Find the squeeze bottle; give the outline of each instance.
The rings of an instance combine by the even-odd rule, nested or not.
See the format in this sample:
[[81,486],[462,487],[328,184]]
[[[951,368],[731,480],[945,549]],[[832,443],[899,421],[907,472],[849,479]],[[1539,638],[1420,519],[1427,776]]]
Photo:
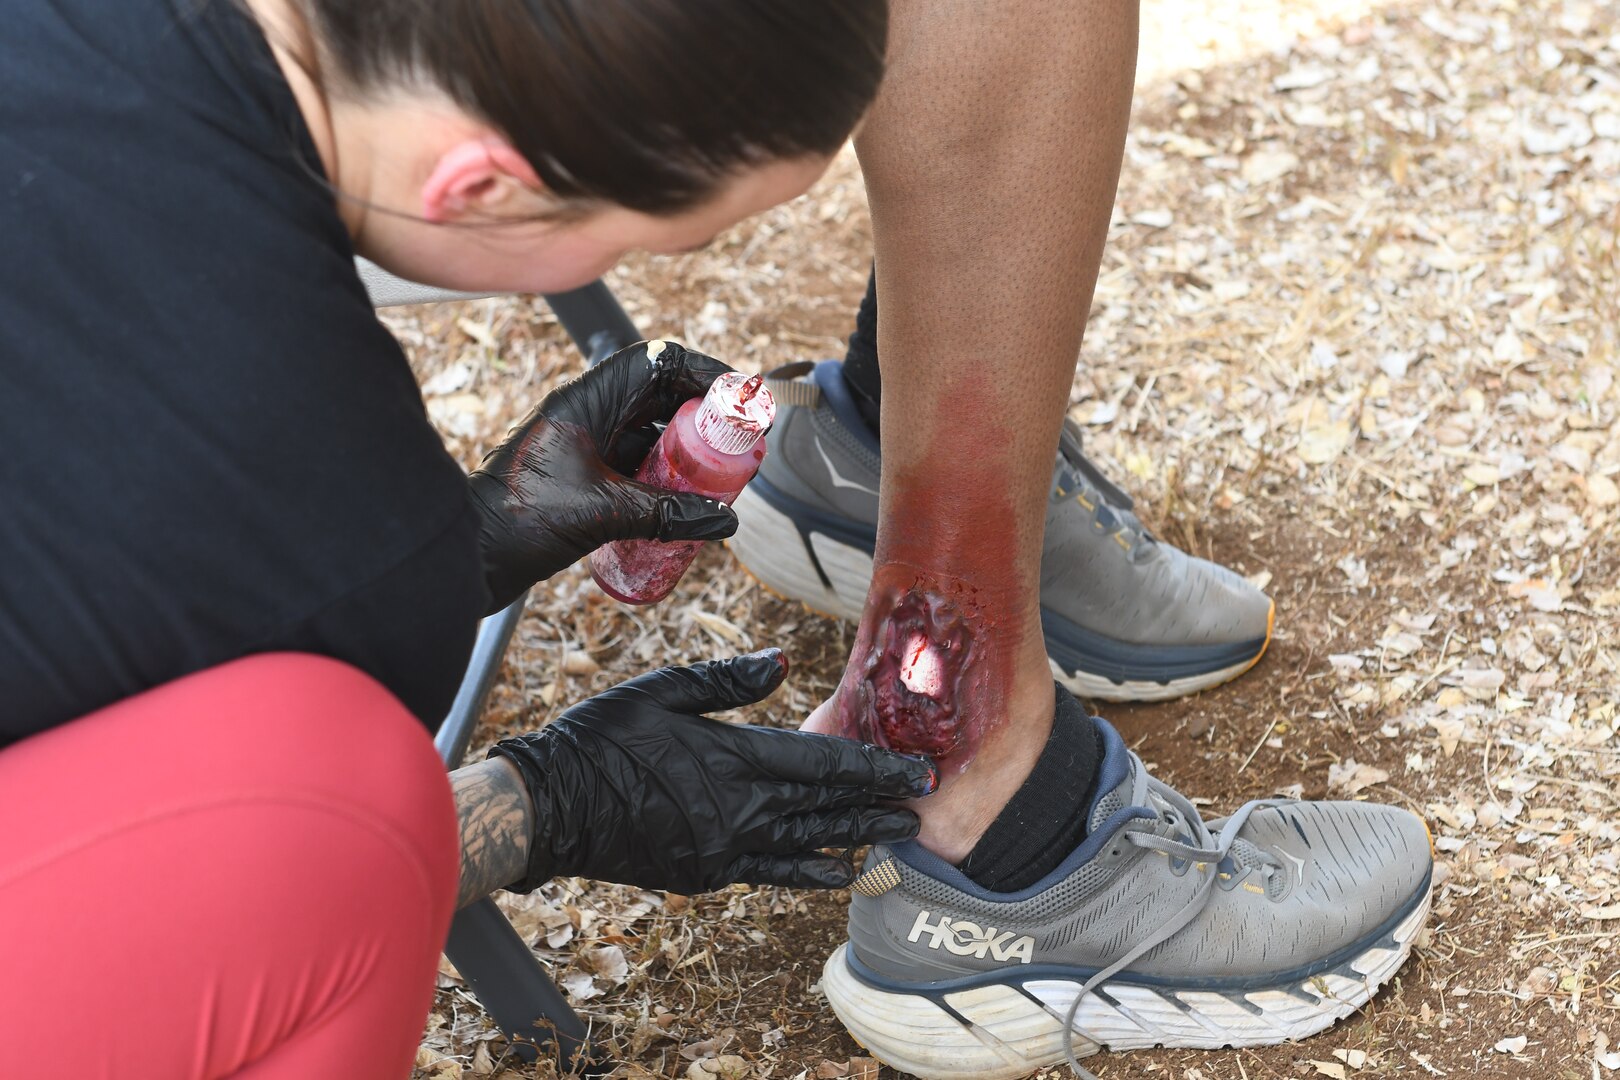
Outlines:
[[[730,372],[717,378],[704,397],[690,399],[679,409],[637,472],[635,479],[661,488],[702,494],[729,505],[756,473],[766,453],[764,435],[774,421],[776,406],[771,392],[763,386],[763,377]],[[598,548],[590,557],[591,575],[605,593],[627,604],[650,604],[665,598],[688,568],[703,541],[674,541],[632,540],[611,543]]]

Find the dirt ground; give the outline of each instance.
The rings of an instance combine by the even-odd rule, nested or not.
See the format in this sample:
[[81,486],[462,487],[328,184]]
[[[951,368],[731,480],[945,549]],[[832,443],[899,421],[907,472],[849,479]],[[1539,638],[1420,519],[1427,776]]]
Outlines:
[[[1266,660],[1238,682],[1179,703],[1101,708],[1158,774],[1218,812],[1276,792],[1398,802],[1430,822],[1439,856],[1435,913],[1415,959],[1365,1013],[1304,1044],[1241,1052],[1138,1051],[1088,1061],[1100,1075],[1205,1080],[1379,1076],[1592,1079],[1620,1076],[1620,738],[1620,486],[1616,327],[1620,322],[1620,24],[1610,3],[1490,0],[1404,4],[1147,0],[1137,108],[1111,239],[1070,404],[1092,455],[1134,492],[1161,537],[1249,574],[1277,600],[1279,634]],[[841,1030],[816,989],[821,962],[841,939],[846,896],[745,888],[687,899],[569,879],[503,904],[630,1077],[818,1078],[887,1076]],[[535,590],[478,742],[541,725],[570,703],[651,666],[769,644],[789,649],[795,665],[788,687],[749,720],[791,725],[829,692],[841,669],[851,630],[767,595],[716,548],[661,607],[631,611],[605,599],[577,567]],[[739,227],[709,250],[681,259],[635,259],[610,280],[639,325],[754,370],[841,352],[871,250],[857,166],[847,156],[809,197]],[[578,361],[541,302],[510,299],[389,312],[421,375],[432,416],[469,465]],[[417,1078],[552,1076],[503,1056],[505,1042],[447,967],[418,1060]]]

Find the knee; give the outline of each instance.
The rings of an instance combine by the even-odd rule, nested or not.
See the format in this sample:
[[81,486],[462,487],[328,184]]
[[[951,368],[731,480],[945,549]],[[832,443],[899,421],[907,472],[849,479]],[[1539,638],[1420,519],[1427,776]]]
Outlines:
[[393,824],[437,854],[439,860],[456,855],[455,815],[445,768],[424,725],[382,685],[354,667],[329,658],[305,654],[279,653],[250,657],[213,670],[231,685],[235,714],[230,721],[251,749],[251,762],[245,764],[250,774],[361,808]]
[[[11,747],[0,755],[0,820],[33,820],[44,826],[0,833],[0,867],[30,865],[42,896],[72,894],[66,883],[115,881],[128,904],[145,895],[149,912],[189,912],[180,922],[206,923],[217,908],[234,911],[230,925],[281,925],[352,930],[384,911],[435,950],[453,908],[459,864],[456,818],[448,778],[425,728],[376,681],[329,658],[279,654],[247,658],[188,676]],[[241,915],[251,897],[255,915]]]
[[210,789],[228,790],[236,797],[264,797],[326,807],[386,831],[446,896],[453,896],[459,860],[455,812],[445,768],[424,725],[380,684],[354,667],[321,656],[277,652],[249,657],[205,670],[113,708],[142,714],[135,736],[146,743],[145,761],[153,761],[152,747],[163,746],[157,771],[175,790],[206,798]]
[[400,781],[425,779],[445,772],[426,727],[377,681],[351,665],[327,657],[298,653],[271,653],[247,657],[194,675],[176,684],[205,703],[205,710],[247,742],[267,766],[284,760],[306,769],[332,762],[358,769],[363,762],[377,762]]

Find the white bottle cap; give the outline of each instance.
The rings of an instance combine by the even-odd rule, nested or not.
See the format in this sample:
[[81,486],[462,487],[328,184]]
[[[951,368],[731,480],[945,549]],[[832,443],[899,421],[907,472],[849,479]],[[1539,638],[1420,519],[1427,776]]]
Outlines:
[[763,384],[763,376],[750,376],[740,373],[728,373],[718,377],[711,386],[698,410],[695,423],[698,436],[717,452],[730,455],[745,455],[755,447],[774,421],[776,410],[773,394]]

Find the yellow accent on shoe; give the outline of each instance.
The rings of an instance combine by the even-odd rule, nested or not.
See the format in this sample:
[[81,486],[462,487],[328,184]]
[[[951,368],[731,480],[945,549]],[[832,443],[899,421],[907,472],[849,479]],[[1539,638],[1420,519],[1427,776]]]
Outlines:
[[878,897],[900,885],[901,881],[899,874],[894,864],[895,860],[891,857],[863,872],[850,886],[852,891],[868,897]]

